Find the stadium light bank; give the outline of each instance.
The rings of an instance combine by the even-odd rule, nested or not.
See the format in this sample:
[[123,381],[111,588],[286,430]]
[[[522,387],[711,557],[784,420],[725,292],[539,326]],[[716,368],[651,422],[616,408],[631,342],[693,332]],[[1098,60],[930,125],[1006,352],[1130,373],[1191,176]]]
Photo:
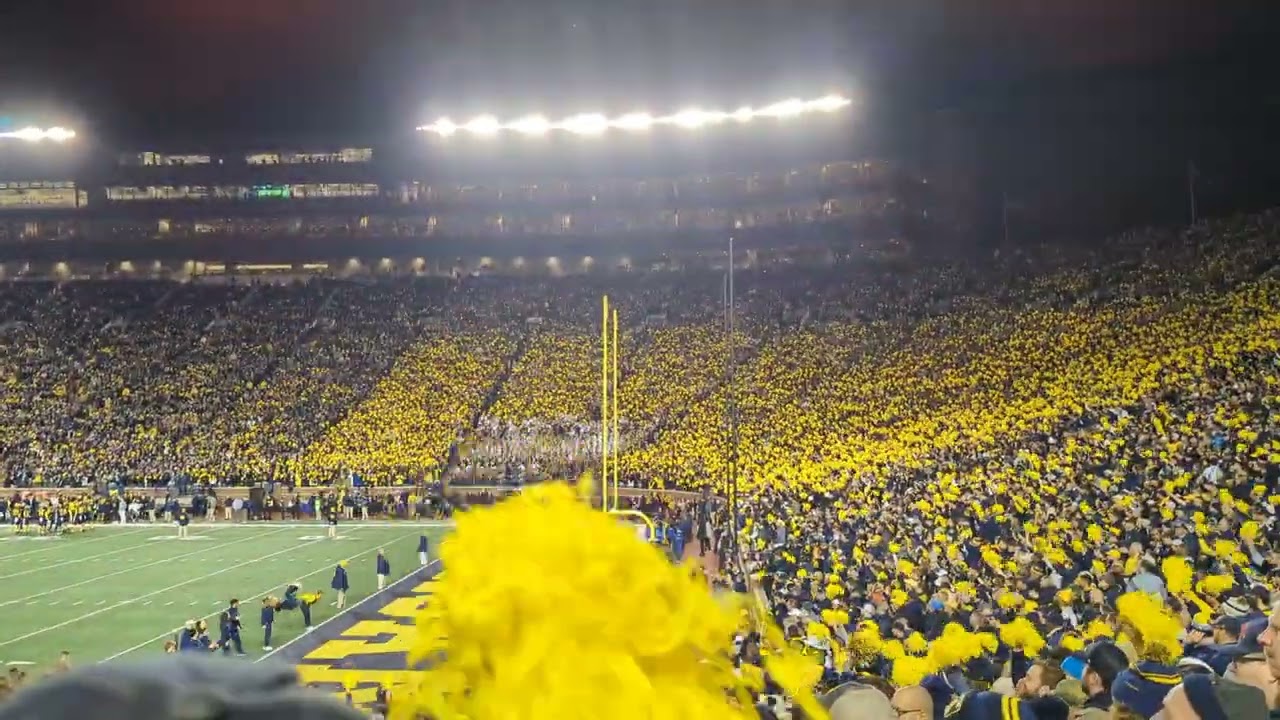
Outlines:
[[69,129],[57,126],[46,129],[27,127],[12,131],[0,132],[0,140],[14,140],[35,143],[46,141],[62,143],[76,138],[76,133]]
[[448,138],[459,132],[483,138],[509,132],[534,137],[554,132],[562,132],[584,136],[598,136],[610,131],[642,132],[661,127],[669,127],[692,130],[728,123],[746,123],[760,119],[787,119],[807,115],[836,112],[851,105],[852,101],[840,95],[829,95],[810,100],[790,99],[757,108],[745,106],[732,111],[705,110],[697,108],[685,109],[672,114],[657,116],[642,112],[630,113],[611,118],[599,113],[581,113],[554,122],[541,115],[530,115],[503,123],[492,115],[479,115],[460,125],[445,117],[427,125],[419,126],[416,130]]

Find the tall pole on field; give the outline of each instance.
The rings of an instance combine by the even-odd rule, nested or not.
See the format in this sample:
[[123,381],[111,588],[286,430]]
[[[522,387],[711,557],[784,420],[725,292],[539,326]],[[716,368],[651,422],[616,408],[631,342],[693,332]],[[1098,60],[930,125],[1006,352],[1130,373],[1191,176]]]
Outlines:
[[607,295],[602,297],[601,364],[601,469],[601,490],[602,510],[608,511],[609,453],[609,425],[608,421],[609,401],[609,304]]
[[612,417],[613,429],[612,434],[615,453],[612,464],[614,476],[614,493],[613,508],[617,511],[620,507],[620,440],[618,399],[620,386],[620,372],[619,357],[620,353],[619,332],[619,318],[616,306],[612,309],[613,329],[612,327],[613,342],[612,353],[613,372],[612,401]]
[[727,365],[726,369],[728,392],[726,412],[728,424],[728,460],[726,464],[730,522],[729,542],[732,548],[737,548],[738,482],[739,440],[736,373],[735,306],[735,287],[734,283],[735,267],[734,239],[730,235],[728,246],[728,269],[726,299]]

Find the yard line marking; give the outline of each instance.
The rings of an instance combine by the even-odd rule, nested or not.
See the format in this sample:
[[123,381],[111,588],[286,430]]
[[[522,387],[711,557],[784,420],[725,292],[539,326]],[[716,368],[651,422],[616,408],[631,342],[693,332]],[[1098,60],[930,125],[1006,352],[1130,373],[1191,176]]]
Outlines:
[[[11,560],[61,548],[60,544],[56,544],[37,549],[5,556],[4,558],[0,558],[0,560]],[[130,535],[147,531],[153,529],[152,527],[144,527],[130,530],[120,534],[125,535]]]
[[190,578],[182,582],[133,598],[124,600],[95,611],[83,614],[78,617],[33,631],[11,639],[0,641],[0,647],[4,647],[30,638],[80,622],[87,619],[132,603],[144,600],[196,582],[210,578],[296,550],[319,541],[291,546],[270,554],[246,561],[237,565],[233,565],[201,576]]
[[195,606],[197,603],[197,601],[193,601],[188,604],[191,606]]
[[170,563],[194,555],[224,548],[237,544],[270,536],[284,531],[284,528],[208,547],[183,554],[124,569],[61,587],[30,595],[10,601],[0,602],[1,607],[71,589],[99,581],[111,577],[133,572],[140,569],[157,565]]
[[149,600],[143,603],[144,606],[151,605],[151,601]]
[[[108,662],[116,659],[164,639],[170,637],[183,628],[180,626],[115,654],[100,661],[101,662]],[[301,580],[330,570],[335,563],[329,562],[322,567],[295,578]],[[268,589],[243,599],[242,603],[264,597],[276,590],[282,585],[278,584]],[[377,551],[376,545],[342,560],[348,562]],[[219,614],[215,612],[196,619],[208,619]],[[408,534],[397,539],[409,538]]]
[[47,604],[50,606],[59,605],[61,601],[57,600],[55,600]]
[[75,601],[77,602],[73,603],[73,606],[78,606],[83,604],[85,602],[82,600],[80,601]]
[[169,606],[174,604],[174,601],[169,601],[165,603],[164,602],[165,606]]
[[[317,629],[353,610],[379,594],[381,594],[376,590],[365,597],[332,616],[322,621],[313,627]],[[292,644],[306,635],[305,632],[277,646],[272,650],[254,660],[254,664],[263,661]],[[432,560],[426,565],[415,569],[409,574],[391,584],[393,586],[397,583],[407,580],[424,567],[430,567],[440,562],[437,558],[436,560]]]
[[[8,579],[31,574],[43,572],[54,568],[91,561],[125,552],[134,551],[136,547],[130,546],[106,552],[66,561],[46,565],[14,573],[4,575],[0,575],[0,580]],[[24,558],[23,562],[27,562]]]
[[101,600],[96,603],[99,606],[104,605],[106,602],[106,600]]

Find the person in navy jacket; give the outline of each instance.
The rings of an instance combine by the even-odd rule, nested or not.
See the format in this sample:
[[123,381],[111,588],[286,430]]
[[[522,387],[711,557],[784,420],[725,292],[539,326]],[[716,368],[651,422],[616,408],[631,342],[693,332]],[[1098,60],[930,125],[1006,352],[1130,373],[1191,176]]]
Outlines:
[[420,535],[418,546],[418,553],[421,566],[425,567],[428,563],[428,540],[426,535]]
[[346,561],[344,560],[339,562],[335,569],[335,573],[331,582],[331,588],[336,591],[336,607],[340,609],[344,608],[346,593],[349,589],[349,582],[346,567]]
[[377,553],[376,563],[377,585],[379,591],[385,588],[387,579],[390,573],[390,565],[384,554],[383,550],[380,548]]
[[276,606],[273,602],[273,598],[267,597],[262,599],[261,620],[261,624],[264,630],[263,651],[272,651],[271,641],[272,629],[276,611]]

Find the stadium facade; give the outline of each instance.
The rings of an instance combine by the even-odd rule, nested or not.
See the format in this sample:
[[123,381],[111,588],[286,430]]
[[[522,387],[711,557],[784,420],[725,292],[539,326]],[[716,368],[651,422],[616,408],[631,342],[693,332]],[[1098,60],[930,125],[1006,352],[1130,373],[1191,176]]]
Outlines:
[[289,277],[301,274],[370,275],[384,273],[452,274],[476,272],[563,273],[639,268],[686,267],[723,262],[725,240],[732,234],[747,259],[770,253],[831,259],[847,254],[902,253],[928,220],[927,180],[901,164],[879,158],[843,158],[826,143],[770,139],[767,131],[750,137],[661,141],[592,151],[548,141],[537,148],[448,143],[421,137],[383,144],[306,144],[178,152],[80,147],[0,148],[0,260],[6,277],[176,277],[246,275]]

